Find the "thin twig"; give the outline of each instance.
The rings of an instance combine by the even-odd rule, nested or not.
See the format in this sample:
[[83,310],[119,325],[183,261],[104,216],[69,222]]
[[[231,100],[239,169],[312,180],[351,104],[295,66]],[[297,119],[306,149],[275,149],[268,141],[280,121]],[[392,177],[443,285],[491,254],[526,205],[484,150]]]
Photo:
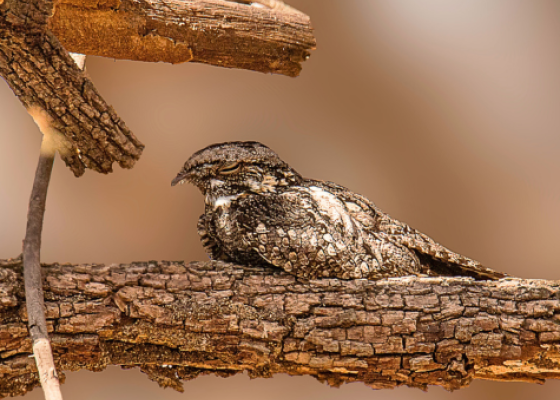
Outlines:
[[[41,239],[48,187],[52,171],[55,154],[60,145],[58,138],[62,134],[54,128],[49,114],[40,106],[34,106],[27,109],[43,134],[39,160],[34,180],[29,206],[26,233],[23,245],[23,256],[24,276],[28,325],[33,344],[33,349],[40,381],[46,400],[62,400],[59,381],[47,330],[40,259]],[[69,53],[80,69],[84,70],[86,56],[81,54]]]
[[24,277],[29,331],[33,342],[33,349],[41,384],[47,400],[62,400],[59,382],[55,367],[51,348],[48,337],[45,313],[40,260],[41,236],[43,224],[47,192],[52,170],[56,149],[49,134],[44,132],[39,159],[29,205],[26,233],[23,248]]
[[51,175],[55,151],[50,142],[48,136],[44,136],[41,146],[41,150],[29,205],[27,226],[23,249],[24,270],[26,299],[30,332],[33,341],[48,337],[44,312],[44,307],[40,261],[41,234],[43,223],[47,191]]

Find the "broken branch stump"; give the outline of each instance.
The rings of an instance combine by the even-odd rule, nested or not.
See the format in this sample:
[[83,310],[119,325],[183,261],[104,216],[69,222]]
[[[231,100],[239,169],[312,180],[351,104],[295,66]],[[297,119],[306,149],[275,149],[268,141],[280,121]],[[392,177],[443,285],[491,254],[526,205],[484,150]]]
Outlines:
[[75,0],[55,0],[54,14],[49,20],[49,27],[67,50],[84,54],[151,62],[161,61],[170,63],[197,62],[230,68],[240,68],[262,72],[298,76],[301,70],[301,65],[309,56],[316,44],[309,16],[276,1],[263,2],[272,8],[257,7],[232,1],[216,0],[111,0],[102,2]]
[[[302,282],[279,270],[247,268],[221,262],[153,262],[125,265],[57,264],[43,266],[47,321],[58,371],[103,370],[107,365],[136,366],[161,385],[181,389],[181,382],[209,372],[226,377],[246,370],[252,377],[269,377],[276,373],[313,376],[334,386],[358,380],[374,388],[390,388],[402,385],[423,388],[433,384],[454,390],[466,386],[474,379],[539,382],[560,376],[560,281],[507,279],[499,281],[476,281],[464,278],[421,278],[409,277],[376,281],[327,279]],[[0,329],[0,395],[22,395],[38,384],[26,322],[21,266],[21,259],[0,261],[1,324]]]

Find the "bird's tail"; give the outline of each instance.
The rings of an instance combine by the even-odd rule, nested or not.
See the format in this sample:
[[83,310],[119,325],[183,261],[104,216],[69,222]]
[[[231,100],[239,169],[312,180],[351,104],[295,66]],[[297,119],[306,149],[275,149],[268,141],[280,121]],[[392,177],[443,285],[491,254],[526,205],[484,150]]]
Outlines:
[[477,280],[498,280],[509,276],[505,273],[499,272],[483,266],[478,262],[459,255],[458,256],[457,261],[448,261],[443,258],[437,258],[428,254],[416,253],[423,266],[427,269],[424,272],[429,275],[444,276],[467,277],[471,277]]

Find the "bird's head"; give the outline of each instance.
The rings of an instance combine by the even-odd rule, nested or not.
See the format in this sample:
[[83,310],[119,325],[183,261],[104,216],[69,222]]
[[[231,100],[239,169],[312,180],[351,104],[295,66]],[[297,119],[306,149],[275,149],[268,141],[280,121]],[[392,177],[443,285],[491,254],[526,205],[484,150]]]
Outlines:
[[209,146],[193,154],[185,163],[178,175],[172,182],[172,186],[188,182],[197,186],[206,197],[206,203],[216,205],[216,200],[252,193],[274,193],[280,188],[296,184],[303,178],[287,164],[280,159],[277,154],[263,144],[256,142],[227,142]]

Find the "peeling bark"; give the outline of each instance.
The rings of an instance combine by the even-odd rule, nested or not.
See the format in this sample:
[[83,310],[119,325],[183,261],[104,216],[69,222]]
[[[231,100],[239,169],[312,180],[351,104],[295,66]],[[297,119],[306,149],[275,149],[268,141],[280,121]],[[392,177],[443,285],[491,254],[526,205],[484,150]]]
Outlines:
[[[375,281],[330,279],[301,282],[284,272],[270,269],[247,268],[220,262],[153,262],[124,265],[43,265],[47,321],[58,371],[103,370],[108,365],[138,367],[161,385],[181,389],[181,382],[209,372],[226,377],[246,370],[252,377],[269,377],[276,373],[313,376],[334,386],[358,380],[374,388],[389,388],[404,385],[425,389],[429,385],[439,385],[451,390],[467,386],[474,378],[537,382],[560,376],[560,282],[539,280],[474,281],[466,278],[404,278]],[[21,259],[0,261],[0,374],[0,395],[21,395],[39,384],[34,363],[28,356],[32,351],[26,325]]]
[[301,69],[301,63],[309,57],[309,51],[315,48],[316,44],[308,16],[278,1],[272,0],[255,2],[264,5],[259,7],[222,0],[111,0],[107,1],[55,0],[54,13],[48,24],[66,49],[83,54],[152,62],[161,61],[172,63],[199,62],[230,68],[240,68],[263,72],[297,76]]

